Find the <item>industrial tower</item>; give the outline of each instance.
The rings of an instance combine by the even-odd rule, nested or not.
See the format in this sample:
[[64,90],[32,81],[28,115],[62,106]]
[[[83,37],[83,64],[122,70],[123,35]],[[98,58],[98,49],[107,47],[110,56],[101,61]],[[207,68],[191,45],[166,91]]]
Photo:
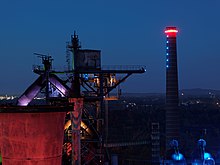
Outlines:
[[176,36],[176,35],[178,31],[176,27],[166,27],[165,31],[166,37],[166,149],[169,145],[169,142],[173,139],[179,140],[179,106],[178,85],[178,78],[177,57]]
[[[108,100],[113,100],[118,98],[110,96],[110,92],[117,88],[124,81],[133,74],[144,73],[146,70],[145,66],[101,66],[101,50],[81,49],[78,37],[75,32],[71,37],[71,42],[67,43],[67,61],[68,65],[67,69],[61,70],[55,70],[52,66],[52,57],[48,55],[37,54],[42,60],[43,65],[35,65],[33,68],[34,73],[38,74],[39,76],[35,82],[27,88],[27,89],[17,100],[18,109],[22,109],[30,104],[38,94],[43,91],[45,92],[46,104],[50,106],[55,106],[55,109],[61,107],[62,111],[62,115],[60,115],[60,123],[62,123],[65,111],[70,111],[66,114],[64,130],[65,134],[63,147],[66,156],[70,158],[70,162],[64,162],[65,165],[82,165],[99,165],[108,164],[110,161],[110,156],[108,153],[108,111],[107,104]],[[59,163],[61,159],[59,150],[57,158]],[[39,108],[33,108],[38,116]],[[56,141],[63,142],[62,140],[58,140]],[[43,122],[46,124],[47,120]],[[62,139],[63,135],[59,137]],[[44,111],[48,111],[46,108]],[[60,142],[58,146],[60,147]]]
[[[115,89],[123,82],[129,77],[133,74],[138,73],[143,73],[146,71],[144,66],[101,66],[101,50],[95,50],[81,49],[79,42],[78,35],[74,34],[71,38],[71,42],[69,43],[67,47],[72,54],[74,76],[73,74],[73,84],[72,82],[73,89],[79,89],[74,91],[73,90],[74,97],[80,97],[84,100],[83,104],[81,126],[81,134],[80,138],[81,152],[81,163],[86,165],[87,164],[102,164],[110,162],[110,158],[108,154],[108,148],[105,146],[108,146],[108,109],[106,105],[108,104],[108,100],[114,100],[118,98],[110,96],[110,92]],[[120,90],[118,90],[118,95],[120,95]]]

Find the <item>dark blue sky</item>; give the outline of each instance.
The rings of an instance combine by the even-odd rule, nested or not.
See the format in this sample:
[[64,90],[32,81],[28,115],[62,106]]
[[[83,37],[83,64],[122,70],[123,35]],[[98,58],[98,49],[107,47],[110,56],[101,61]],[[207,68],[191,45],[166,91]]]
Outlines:
[[53,65],[60,66],[65,66],[65,43],[70,40],[70,36],[75,29],[79,35],[83,48],[101,49],[102,53],[102,64],[143,65],[147,65],[147,73],[140,75],[135,75],[129,78],[122,86],[124,92],[165,92],[165,36],[163,31],[166,26],[177,26],[179,30],[178,40],[179,85],[180,89],[191,88],[205,88],[220,89],[220,20],[220,0],[186,0],[182,1],[170,0],[113,0],[109,1],[105,0],[63,0],[40,0],[36,1],[24,0],[1,0],[0,5],[0,54],[1,58],[0,63],[1,76],[0,83],[0,93],[5,94],[22,93],[38,76],[32,73],[32,64],[38,62],[32,52],[37,52],[46,54],[50,53],[55,60]]

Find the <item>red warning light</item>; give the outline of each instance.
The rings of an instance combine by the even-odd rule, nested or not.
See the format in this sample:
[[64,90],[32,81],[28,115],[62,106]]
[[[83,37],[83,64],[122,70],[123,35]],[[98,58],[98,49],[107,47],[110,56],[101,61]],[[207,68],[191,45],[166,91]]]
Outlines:
[[176,33],[178,33],[178,31],[176,27],[166,27],[165,31],[164,31],[167,35],[167,37],[172,37],[170,36],[175,37],[176,37]]
[[165,30],[166,35],[168,33],[177,33],[179,31],[175,29],[167,29],[169,30]]

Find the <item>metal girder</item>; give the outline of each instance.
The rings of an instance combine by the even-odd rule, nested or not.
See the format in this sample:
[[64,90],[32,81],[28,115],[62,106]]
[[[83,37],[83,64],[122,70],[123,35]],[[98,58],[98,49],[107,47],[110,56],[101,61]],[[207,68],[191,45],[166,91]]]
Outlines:
[[[42,74],[44,75],[40,75],[36,81],[30,85],[24,93],[18,98],[17,105],[20,106],[27,106],[37,95],[44,87],[46,87],[48,82],[47,81],[46,74]],[[48,77],[49,82],[51,82],[63,95],[68,96],[69,88],[69,87],[64,84],[60,78],[53,74],[49,74],[49,79]]]
[[127,75],[120,80],[119,79],[118,84],[117,82],[114,86],[107,88],[107,92],[103,95],[106,95],[112,91],[114,89],[121,83],[127,79],[128,77],[132,75],[132,73],[128,73]]
[[46,77],[45,75],[40,75],[36,81],[30,86],[29,86],[23,94],[18,98],[17,105],[22,106],[27,106],[36,96],[42,89],[45,85]]

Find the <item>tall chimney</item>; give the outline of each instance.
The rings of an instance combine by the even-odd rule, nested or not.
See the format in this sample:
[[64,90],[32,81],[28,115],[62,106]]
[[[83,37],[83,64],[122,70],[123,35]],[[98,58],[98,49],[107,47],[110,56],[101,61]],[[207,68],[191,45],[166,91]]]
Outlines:
[[177,57],[176,36],[176,35],[178,31],[176,27],[166,27],[165,31],[166,37],[166,147],[168,147],[170,141],[173,139],[179,140],[179,108],[178,103],[179,105],[178,86],[178,78]]

